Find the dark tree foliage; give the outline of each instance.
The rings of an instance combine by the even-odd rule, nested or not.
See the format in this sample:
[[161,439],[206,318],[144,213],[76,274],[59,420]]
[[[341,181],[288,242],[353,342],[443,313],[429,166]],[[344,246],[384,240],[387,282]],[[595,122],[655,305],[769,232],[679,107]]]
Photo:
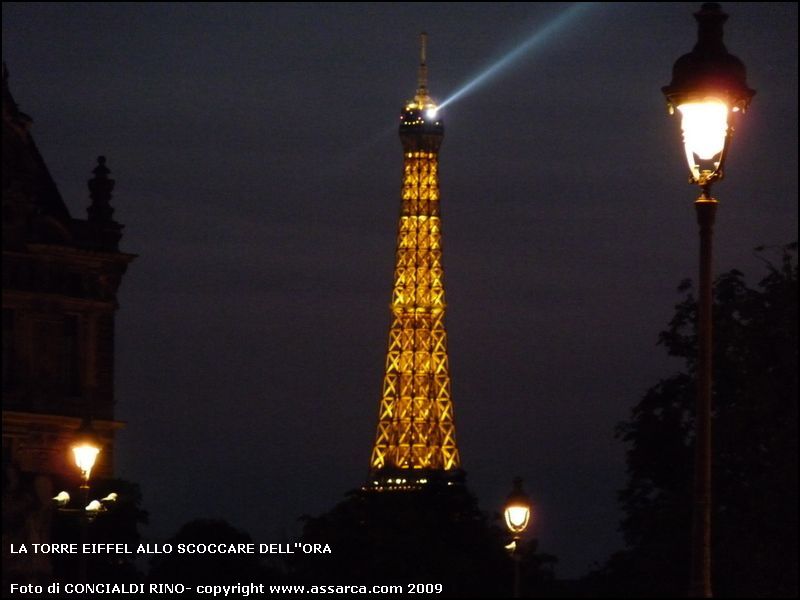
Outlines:
[[[712,428],[713,460],[712,566],[714,594],[718,596],[784,597],[797,595],[798,533],[797,362],[798,293],[796,243],[780,248],[779,259],[764,259],[765,248],[757,248],[757,257],[765,263],[768,272],[754,289],[748,286],[742,273],[735,270],[718,277],[714,290],[714,378]],[[690,282],[686,281],[678,289],[686,295],[659,341],[671,355],[685,361],[686,370],[656,384],[633,409],[630,420],[619,424],[616,436],[627,444],[628,485],[618,494],[625,515],[620,527],[628,548],[614,555],[604,567],[586,578],[587,587],[602,590],[601,594],[636,596],[685,596],[688,585],[696,355],[696,303]]]
[[181,583],[186,585],[203,584],[224,584],[249,583],[262,584],[277,583],[280,574],[263,564],[260,554],[203,553],[178,553],[178,544],[246,544],[254,542],[248,533],[237,529],[226,521],[218,519],[195,519],[183,525],[173,537],[166,542],[173,545],[173,552],[154,557],[151,562],[151,567],[148,577],[148,582],[159,583]]
[[[475,497],[463,486],[429,485],[418,491],[355,491],[330,511],[318,517],[304,517],[303,542],[330,544],[334,554],[296,555],[292,565],[295,578],[300,583],[318,584],[401,585],[416,583],[442,583],[444,597],[510,597],[513,579],[512,563],[504,548],[507,535],[479,510]],[[539,554],[534,540],[526,545],[522,558],[521,570],[525,595],[547,595],[553,584],[553,567],[558,559],[549,555]]]

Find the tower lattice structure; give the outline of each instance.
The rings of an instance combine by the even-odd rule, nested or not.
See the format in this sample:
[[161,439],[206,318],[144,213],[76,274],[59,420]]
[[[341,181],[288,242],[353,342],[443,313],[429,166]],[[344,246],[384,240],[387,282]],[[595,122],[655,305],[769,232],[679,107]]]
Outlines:
[[438,174],[438,153],[445,131],[435,103],[427,93],[426,36],[422,34],[418,86],[416,96],[403,107],[399,131],[404,153],[401,206],[398,229],[396,259],[391,307],[392,314],[376,437],[370,461],[370,487],[381,489],[415,488],[433,479],[448,479],[461,473],[459,452],[457,448],[447,349]]

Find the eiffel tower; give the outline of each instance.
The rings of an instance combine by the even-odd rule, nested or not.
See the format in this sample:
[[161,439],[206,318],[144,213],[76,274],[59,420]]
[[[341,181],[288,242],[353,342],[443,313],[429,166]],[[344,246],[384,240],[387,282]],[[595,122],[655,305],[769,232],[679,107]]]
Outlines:
[[401,205],[391,308],[392,315],[376,436],[370,462],[370,475],[366,487],[377,490],[416,489],[436,480],[453,484],[463,478],[456,441],[444,319],[446,308],[443,278],[438,176],[438,154],[444,133],[443,122],[427,89],[426,36],[422,33],[418,85],[415,97],[407,102],[401,112],[399,133],[404,153]]

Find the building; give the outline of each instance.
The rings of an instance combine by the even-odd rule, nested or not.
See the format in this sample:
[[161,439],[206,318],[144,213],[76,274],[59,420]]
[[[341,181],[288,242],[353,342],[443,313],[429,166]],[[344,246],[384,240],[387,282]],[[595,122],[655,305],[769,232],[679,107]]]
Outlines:
[[20,111],[9,90],[7,69],[3,65],[3,172],[2,176],[3,276],[2,306],[3,316],[3,461],[5,476],[36,483],[36,490],[53,489],[56,485],[73,483],[79,477],[69,452],[70,441],[84,419],[89,419],[104,445],[94,472],[106,477],[112,473],[114,431],[122,425],[114,420],[114,326],[118,289],[125,271],[136,255],[120,252],[119,245],[123,226],[114,220],[110,202],[114,183],[104,157],[99,157],[88,185],[90,200],[85,219],[72,218],[30,133],[32,119]]

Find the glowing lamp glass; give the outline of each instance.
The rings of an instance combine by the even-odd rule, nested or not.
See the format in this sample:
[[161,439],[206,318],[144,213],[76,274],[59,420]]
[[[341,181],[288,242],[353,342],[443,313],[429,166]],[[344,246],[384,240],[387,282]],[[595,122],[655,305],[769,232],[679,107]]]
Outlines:
[[74,455],[76,464],[80,471],[84,481],[88,481],[93,467],[96,461],[97,456],[101,450],[97,447],[87,443],[83,443],[72,448]]
[[527,528],[530,518],[531,511],[529,506],[514,504],[516,505],[510,505],[505,508],[504,514],[507,527],[513,533],[521,533]]
[[729,107],[722,101],[715,99],[708,99],[701,102],[687,102],[676,107],[683,117],[681,122],[687,163],[696,180],[700,178],[701,171],[707,170],[712,171],[718,167],[728,132],[728,123]]
[[435,119],[437,115],[437,109],[435,108],[428,108],[425,113],[428,119]]

